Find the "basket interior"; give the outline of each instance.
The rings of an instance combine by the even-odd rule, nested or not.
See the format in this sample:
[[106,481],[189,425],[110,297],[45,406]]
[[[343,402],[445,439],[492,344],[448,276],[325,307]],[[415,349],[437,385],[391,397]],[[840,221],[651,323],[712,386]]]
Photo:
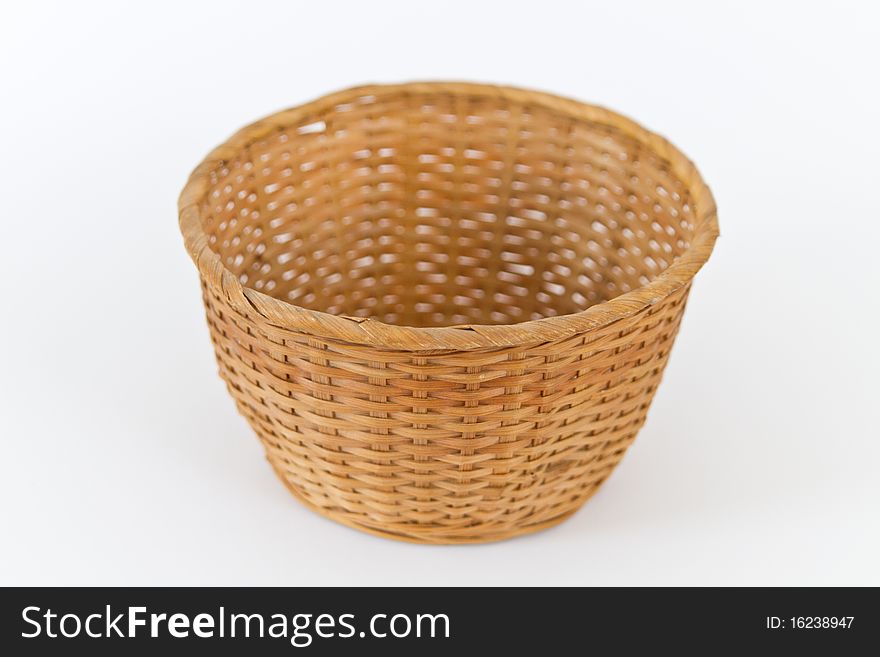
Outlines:
[[541,106],[517,105],[500,98],[435,93],[360,95],[254,143],[210,175],[211,186],[200,212],[210,247],[245,286],[299,306],[335,314],[375,318],[391,324],[422,327],[464,324],[505,324],[577,312],[648,283],[687,250],[695,219],[685,186],[669,172],[667,163],[635,141],[608,127],[587,122]]

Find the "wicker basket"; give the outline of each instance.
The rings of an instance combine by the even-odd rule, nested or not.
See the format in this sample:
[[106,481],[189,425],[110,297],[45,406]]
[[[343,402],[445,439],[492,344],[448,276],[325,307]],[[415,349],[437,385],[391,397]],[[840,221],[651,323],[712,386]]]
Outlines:
[[308,506],[340,522],[387,537],[433,543],[492,541],[552,526],[576,511],[611,473],[643,424],[679,325],[692,278],[710,254],[718,232],[713,198],[692,164],[663,138],[608,110],[534,91],[461,83],[418,83],[350,89],[268,117],[244,129],[210,154],[193,173],[180,198],[180,221],[187,248],[200,272],[205,306],[220,372],[240,410],[260,437],[272,465],[291,492]]

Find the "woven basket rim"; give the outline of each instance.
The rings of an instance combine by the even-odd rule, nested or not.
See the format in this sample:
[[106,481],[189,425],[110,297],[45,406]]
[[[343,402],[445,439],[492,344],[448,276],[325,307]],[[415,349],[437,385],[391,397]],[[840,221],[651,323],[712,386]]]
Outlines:
[[[656,303],[688,284],[710,255],[719,232],[715,199],[693,163],[666,139],[618,113],[602,107],[545,92],[512,87],[466,82],[412,82],[399,84],[374,84],[352,87],[270,115],[243,128],[208,154],[192,173],[178,200],[179,221],[186,248],[202,277],[225,296],[232,306],[243,313],[259,313],[268,323],[279,328],[357,344],[412,351],[468,350],[538,344],[584,333],[626,318]],[[377,319],[330,314],[323,311],[307,309],[247,287],[223,264],[220,256],[211,249],[201,221],[200,206],[210,187],[210,174],[240,154],[246,147],[278,131],[315,120],[315,115],[357,97],[405,95],[410,94],[449,94],[498,98],[531,105],[602,126],[637,141],[662,160],[687,189],[694,209],[694,235],[687,249],[650,283],[575,313],[508,324],[467,324],[438,327],[413,327],[388,324]]]

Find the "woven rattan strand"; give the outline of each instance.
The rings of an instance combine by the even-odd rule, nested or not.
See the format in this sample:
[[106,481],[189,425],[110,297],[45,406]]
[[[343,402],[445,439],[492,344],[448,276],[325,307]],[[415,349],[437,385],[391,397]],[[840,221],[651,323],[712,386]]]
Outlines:
[[352,88],[268,117],[239,131],[196,168],[179,198],[180,223],[187,248],[200,273],[209,328],[221,374],[240,410],[262,441],[271,465],[292,493],[306,505],[342,523],[383,536],[428,543],[459,543],[497,540],[551,526],[576,511],[611,473],[640,429],[668,358],[694,275],[708,258],[718,233],[714,200],[692,164],[663,138],[606,109],[535,91],[464,83],[415,83]]

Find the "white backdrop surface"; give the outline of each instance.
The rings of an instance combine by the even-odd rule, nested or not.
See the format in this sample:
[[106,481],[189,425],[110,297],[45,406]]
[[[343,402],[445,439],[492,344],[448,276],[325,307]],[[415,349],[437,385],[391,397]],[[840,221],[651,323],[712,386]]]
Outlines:
[[[0,8],[0,221],[2,226],[0,366],[0,584],[315,584],[571,584],[600,585],[880,584],[880,427],[878,423],[880,190],[877,65],[880,60],[880,16],[870,3],[579,3],[545,1],[534,3],[285,2],[7,3]],[[192,166],[233,131],[262,115],[356,83],[461,78],[539,88],[609,106],[667,136],[696,162],[716,195],[722,234],[712,258],[697,279],[670,363],[642,434],[609,481],[577,515],[552,530],[503,543],[460,547],[419,547],[364,535],[317,516],[296,503],[275,477],[216,374],[194,270],[177,231],[176,197]]]

